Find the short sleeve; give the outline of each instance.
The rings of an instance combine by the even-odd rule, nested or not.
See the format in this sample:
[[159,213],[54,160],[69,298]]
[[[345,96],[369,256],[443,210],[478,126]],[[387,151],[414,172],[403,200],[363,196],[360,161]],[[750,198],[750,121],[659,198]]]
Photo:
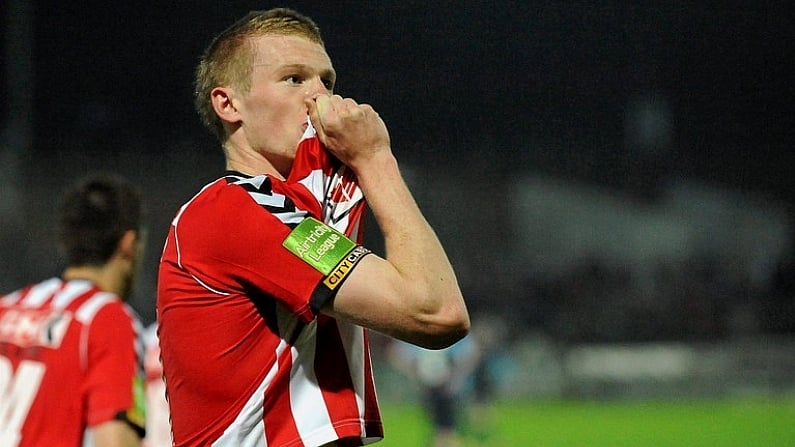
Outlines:
[[270,200],[284,206],[293,215],[300,215],[287,196],[275,194],[271,197],[255,197],[239,185],[230,184],[213,191],[209,191],[186,207],[173,229],[178,251],[177,257],[180,267],[208,288],[221,294],[241,294],[256,299],[276,300],[305,322],[311,321],[317,313],[311,303],[324,301],[333,296],[333,290],[322,286],[324,275],[287,250],[282,244],[291,231],[291,227],[257,201],[264,202]]
[[139,354],[142,341],[136,328],[137,321],[119,300],[107,304],[98,312],[85,330],[87,330],[86,380],[84,386],[84,395],[88,426],[94,426],[115,419],[120,419],[130,423],[142,436],[145,423],[145,398],[143,386],[142,359]]

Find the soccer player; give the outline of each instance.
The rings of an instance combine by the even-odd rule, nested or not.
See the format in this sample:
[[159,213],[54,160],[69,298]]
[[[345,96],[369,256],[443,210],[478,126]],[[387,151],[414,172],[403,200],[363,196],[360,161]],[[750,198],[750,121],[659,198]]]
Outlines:
[[[467,335],[470,318],[446,253],[402,180],[385,124],[371,106],[332,94],[336,75],[315,22],[290,9],[251,12],[216,37],[200,59],[196,79],[196,105],[203,122],[218,136],[224,151],[227,172],[184,204],[174,216],[160,264],[157,307],[160,343],[175,446],[348,446],[368,444],[384,437],[374,386],[367,335],[368,329],[428,348],[445,348]],[[384,236],[386,258],[378,256],[359,244],[366,200]]]
[[81,180],[66,193],[60,211],[60,240],[65,252],[67,264],[61,275],[23,288],[0,298],[0,444],[4,447],[67,446],[79,447],[93,442],[94,447],[125,446],[140,446],[145,423],[144,415],[141,325],[133,310],[124,301],[131,289],[142,252],[141,219],[141,200],[136,190],[124,179],[111,175],[95,175]]

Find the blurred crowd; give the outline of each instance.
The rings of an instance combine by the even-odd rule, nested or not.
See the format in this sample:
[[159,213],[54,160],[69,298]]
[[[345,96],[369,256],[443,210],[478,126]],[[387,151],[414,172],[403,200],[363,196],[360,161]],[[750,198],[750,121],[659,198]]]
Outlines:
[[520,326],[541,332],[565,342],[700,341],[767,333],[792,333],[795,329],[795,295],[793,262],[780,262],[761,275],[740,274],[729,267],[729,260],[713,257],[700,257],[677,263],[661,261],[645,274],[621,266],[611,265],[596,258],[587,259],[554,277],[528,277],[523,288],[524,295],[518,298]]

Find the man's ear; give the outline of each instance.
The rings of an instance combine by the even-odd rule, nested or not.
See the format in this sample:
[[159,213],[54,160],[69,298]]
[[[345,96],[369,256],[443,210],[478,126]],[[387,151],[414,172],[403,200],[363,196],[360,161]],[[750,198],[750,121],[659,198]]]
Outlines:
[[137,249],[138,233],[134,230],[126,230],[119,241],[117,248],[117,253],[124,259],[132,260],[136,259]]
[[240,115],[233,102],[234,90],[226,87],[217,87],[212,90],[210,95],[213,108],[218,117],[223,121],[230,123],[235,123],[240,121]]

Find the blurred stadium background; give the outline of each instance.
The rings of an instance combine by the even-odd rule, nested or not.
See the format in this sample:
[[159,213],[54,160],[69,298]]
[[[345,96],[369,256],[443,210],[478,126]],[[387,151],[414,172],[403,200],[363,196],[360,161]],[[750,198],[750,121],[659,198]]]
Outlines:
[[[793,143],[793,16],[784,2],[732,2],[721,4],[666,2],[462,2],[284,2],[318,21],[339,75],[338,93],[373,104],[389,125],[395,148],[419,201],[450,251],[478,327],[487,326],[497,338],[488,351],[496,401],[519,402],[591,401],[630,402],[747,399],[793,403],[765,408],[758,424],[779,419],[795,423],[795,263],[795,181],[790,154]],[[192,71],[199,54],[215,33],[248,10],[278,6],[274,2],[249,1],[160,3],[3,1],[0,6],[2,22],[0,72],[5,98],[0,107],[0,293],[61,270],[61,261],[54,251],[53,213],[63,184],[91,170],[115,170],[138,182],[148,199],[149,249],[132,303],[146,322],[153,322],[157,258],[170,220],[178,206],[223,169],[220,149],[199,124],[191,105]],[[382,400],[399,405],[416,397],[409,383],[389,369],[377,348]],[[770,434],[783,445],[794,445],[792,429]],[[368,237],[370,246],[381,247],[374,231]]]

